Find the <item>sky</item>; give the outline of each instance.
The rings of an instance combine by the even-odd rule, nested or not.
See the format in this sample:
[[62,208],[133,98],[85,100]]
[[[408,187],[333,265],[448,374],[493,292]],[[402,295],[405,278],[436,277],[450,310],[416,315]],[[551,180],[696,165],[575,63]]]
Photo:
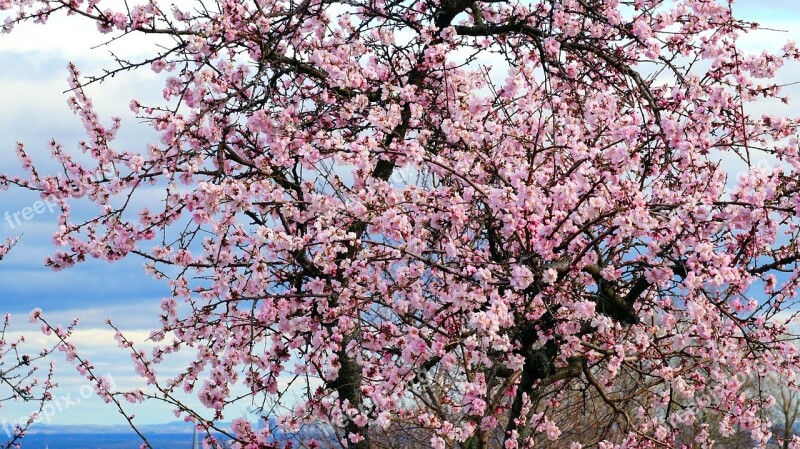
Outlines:
[[[26,220],[19,213],[40,199],[35,195],[15,191],[0,193],[0,238],[22,235],[19,243],[0,265],[0,313],[12,313],[15,332],[27,334],[31,345],[43,343],[43,337],[27,323],[28,312],[39,306],[50,321],[65,323],[79,316],[81,323],[75,337],[81,351],[93,361],[100,373],[111,375],[118,386],[138,385],[127,354],[118,347],[104,321],[108,317],[138,341],[143,341],[157,322],[160,299],[169,294],[165,284],[154,281],[144,273],[142,259],[130,258],[113,265],[91,261],[61,272],[53,272],[44,266],[43,259],[54,250],[50,237],[55,228],[56,215],[45,207]],[[0,172],[18,172],[13,150],[16,142],[24,142],[28,151],[39,164],[49,165],[47,146],[50,139],[56,139],[68,149],[75,149],[83,134],[81,123],[67,108],[67,64],[74,61],[84,73],[94,73],[109,65],[109,49],[122,56],[134,56],[152,49],[153,41],[124,40],[113,45],[90,49],[105,42],[92,23],[54,19],[48,26],[21,26],[9,35],[0,35]],[[89,90],[102,117],[119,116],[124,120],[117,144],[120,148],[140,149],[157,138],[147,127],[137,121],[127,106],[131,98],[158,98],[162,87],[159,79],[153,74],[141,71],[112,79]],[[62,358],[58,357],[57,381],[61,384],[55,396],[62,399],[62,406],[51,410],[44,422],[65,425],[122,423],[123,419],[86,390],[86,384]],[[757,32],[746,37],[743,42],[746,49],[779,48],[788,39],[800,40],[800,3],[796,0],[741,0],[734,6],[739,16],[785,32]],[[169,409],[151,406],[137,412],[137,422],[156,423],[175,420]],[[7,404],[0,408],[0,428],[26,415],[26,404]],[[800,81],[800,72],[795,66],[781,74],[788,81]],[[171,361],[163,371],[178,370],[185,359]],[[800,95],[789,107],[800,116]],[[15,211],[21,218],[19,224],[13,219]]]
[[[154,280],[144,273],[142,259],[131,258],[112,264],[91,260],[67,270],[55,272],[43,266],[44,258],[56,250],[51,239],[57,214],[42,204],[33,215],[22,216],[25,207],[33,209],[40,197],[17,189],[0,193],[0,239],[21,236],[20,241],[0,265],[0,313],[12,313],[12,335],[25,335],[30,348],[42,347],[47,340],[27,319],[30,310],[39,306],[50,323],[69,323],[77,316],[81,322],[73,338],[82,354],[92,360],[98,374],[110,375],[119,388],[144,385],[134,372],[127,352],[118,347],[112,330],[104,324],[108,316],[134,341],[143,342],[158,322],[160,299],[170,294],[166,284]],[[71,113],[67,105],[67,64],[73,61],[84,74],[97,73],[111,61],[109,50],[122,57],[134,57],[153,48],[150,41],[125,41],[91,50],[106,40],[90,22],[54,19],[48,26],[21,26],[9,35],[0,35],[0,95],[3,105],[0,109],[0,172],[20,173],[13,149],[21,141],[36,162],[56,173],[47,146],[51,138],[56,140],[72,151],[84,135],[80,119]],[[159,98],[162,87],[161,80],[148,71],[139,71],[89,88],[89,93],[106,124],[112,116],[120,116],[124,122],[117,139],[117,148],[139,150],[158,138],[148,127],[138,121],[127,106],[132,98]],[[59,353],[57,360],[55,406],[46,409],[42,423],[63,425],[100,424],[120,424],[126,421],[89,391],[87,384]],[[131,409],[140,424],[159,423],[176,420],[170,408],[150,405]],[[31,411],[27,404],[7,403],[0,409],[0,442],[7,424],[17,421]],[[187,356],[172,359],[158,371],[168,375],[186,366]]]

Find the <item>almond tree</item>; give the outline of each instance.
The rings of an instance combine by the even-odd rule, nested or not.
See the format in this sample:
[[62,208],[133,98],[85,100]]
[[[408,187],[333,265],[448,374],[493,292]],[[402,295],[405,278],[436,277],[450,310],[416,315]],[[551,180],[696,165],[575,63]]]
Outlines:
[[[64,173],[41,174],[21,143],[16,150],[27,174],[3,176],[1,184],[31,189],[62,206],[55,243],[62,248],[46,261],[54,269],[65,269],[90,257],[113,261],[132,256],[146,259],[148,272],[172,286],[153,339],[163,343],[152,352],[132,349],[133,363],[153,389],[105,394],[107,401],[164,400],[204,428],[214,428],[232,403],[247,401],[270,413],[276,405],[288,408],[278,419],[285,430],[323,421],[334,425],[342,445],[354,449],[377,447],[381,429],[410,428],[432,448],[535,447],[556,439],[563,447],[668,447],[713,444],[698,414],[718,414],[720,435],[747,429],[756,445],[769,441],[768,395],[747,396],[741,391],[745,377],[775,373],[794,381],[799,357],[790,332],[799,276],[800,157],[794,117],[749,115],[754,100],[784,99],[775,71],[800,54],[792,43],[777,53],[746,54],[736,40],[757,25],[733,17],[732,1],[662,0],[200,0],[178,5],[158,1],[2,0],[6,31],[25,21],[47,22],[55,13],[73,16],[76,27],[92,23],[115,39],[147,34],[163,46],[143,60],[118,59],[105,72],[84,77],[70,64],[71,108],[82,118],[88,138],[79,145],[91,162],[53,141],[49,149]],[[113,141],[121,121],[104,124],[83,87],[134,69],[167,73],[161,105],[133,99],[129,106],[161,135],[159,143],[124,151]],[[275,447],[270,431],[237,419],[230,434],[240,447]],[[183,374],[166,380],[155,372],[161,360],[190,347],[198,356]],[[596,425],[575,432],[559,413],[566,404],[573,413],[597,415]],[[194,392],[214,418],[181,403],[180,391]],[[75,200],[97,205],[94,217],[72,217]],[[62,346],[104,391],[77,349],[66,340]],[[153,196],[162,193],[146,210],[129,205]],[[681,441],[686,426],[697,426],[694,441]],[[246,386],[248,395],[233,394],[233,384]],[[120,333],[121,347],[133,345]]]

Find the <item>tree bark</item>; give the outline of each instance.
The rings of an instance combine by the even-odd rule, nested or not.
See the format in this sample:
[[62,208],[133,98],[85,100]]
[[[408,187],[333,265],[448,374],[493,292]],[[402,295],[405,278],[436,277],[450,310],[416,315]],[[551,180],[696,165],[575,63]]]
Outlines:
[[[363,402],[363,397],[361,391],[362,376],[361,367],[353,356],[347,355],[347,347],[353,339],[351,334],[343,338],[340,349],[337,353],[340,367],[335,383],[337,393],[341,402],[348,401],[351,407],[355,407],[361,409]],[[371,445],[367,427],[358,426],[354,421],[348,418],[344,429],[348,449],[369,449]],[[359,435],[363,438],[357,442],[351,441],[349,437],[351,434]]]

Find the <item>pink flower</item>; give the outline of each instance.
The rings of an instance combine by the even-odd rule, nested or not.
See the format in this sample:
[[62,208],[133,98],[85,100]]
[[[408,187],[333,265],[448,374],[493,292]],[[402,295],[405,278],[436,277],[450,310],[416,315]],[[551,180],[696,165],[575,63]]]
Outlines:
[[542,279],[545,284],[552,284],[556,282],[558,275],[557,271],[553,268],[549,268],[549,269],[544,270]]
[[525,289],[533,282],[534,278],[533,274],[528,267],[521,265],[515,265],[512,269],[510,283],[512,287],[516,290],[521,291]]
[[42,310],[41,309],[37,307],[32,310],[29,314],[29,318],[28,318],[30,323],[34,323],[40,318],[42,314]]

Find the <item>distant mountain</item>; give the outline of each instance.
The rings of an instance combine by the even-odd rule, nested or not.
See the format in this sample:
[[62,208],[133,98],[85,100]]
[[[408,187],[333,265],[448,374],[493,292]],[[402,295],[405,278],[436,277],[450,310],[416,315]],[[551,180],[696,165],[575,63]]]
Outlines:
[[[133,432],[129,426],[125,424],[113,425],[54,425],[40,424],[31,427],[27,435],[46,434],[59,434],[63,435],[80,434],[124,434]],[[149,434],[192,434],[194,430],[194,426],[190,423],[179,421],[160,424],[137,425],[137,428],[144,433]],[[229,423],[221,423],[222,426],[229,427]]]
[[[143,441],[128,425],[41,425],[32,427],[22,442],[20,449],[136,449],[140,447]],[[137,426],[138,430],[144,434],[151,446],[155,449],[192,449],[194,428],[191,423],[177,421],[169,423]],[[229,427],[229,423],[222,423],[224,427]]]
[[[49,425],[42,424],[31,427],[22,442],[21,449],[137,449],[143,444],[138,435],[127,425]],[[191,423],[177,421],[168,423],[136,426],[143,434],[154,449],[192,449],[194,427]],[[258,422],[257,427],[269,426],[272,431],[272,441],[307,441],[312,438],[323,444],[330,442],[332,448],[336,438],[331,426],[323,424],[309,424],[302,426],[297,432],[289,432],[278,429],[276,419]],[[214,435],[226,446],[227,439],[221,435]],[[230,422],[217,423],[222,428],[230,428]]]
[[[48,434],[29,434],[21,441],[21,449],[137,449],[143,443],[136,434],[132,432],[127,433],[83,433],[61,434],[56,433]],[[147,435],[148,441],[154,449],[192,449],[192,434],[153,434]]]

